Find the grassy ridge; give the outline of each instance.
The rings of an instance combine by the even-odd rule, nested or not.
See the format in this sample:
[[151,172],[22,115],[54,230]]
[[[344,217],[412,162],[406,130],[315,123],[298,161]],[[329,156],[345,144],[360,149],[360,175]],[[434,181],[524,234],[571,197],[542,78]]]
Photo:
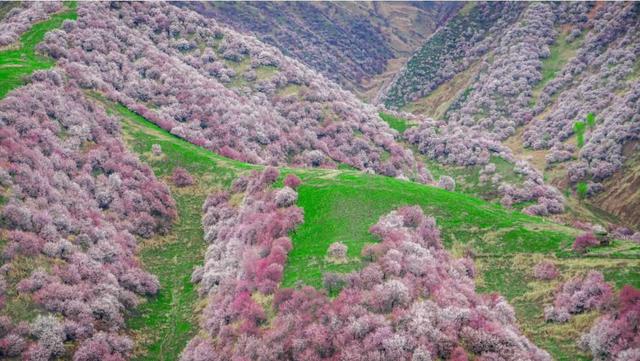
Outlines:
[[47,20],[34,24],[29,30],[22,34],[20,41],[19,48],[6,50],[0,52],[0,98],[2,98],[11,90],[24,84],[24,78],[37,70],[51,67],[56,63],[53,59],[39,55],[35,52],[36,45],[42,41],[46,33],[53,29],[59,28],[65,19],[77,19],[76,2],[65,3],[66,10],[52,15]]

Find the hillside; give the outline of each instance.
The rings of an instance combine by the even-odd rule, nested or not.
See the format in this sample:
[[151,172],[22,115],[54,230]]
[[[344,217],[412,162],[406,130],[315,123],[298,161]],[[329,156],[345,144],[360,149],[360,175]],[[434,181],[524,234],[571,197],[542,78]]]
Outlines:
[[[47,2],[1,5],[0,11],[0,124],[0,359],[33,361],[158,360],[205,361],[248,360],[536,360],[639,361],[640,237],[638,230],[638,38],[640,6],[633,3],[242,3],[208,4]],[[368,105],[339,84],[367,91],[386,79],[394,80],[378,94],[385,104]],[[280,50],[283,42],[274,32],[305,43],[317,33],[317,47]],[[317,67],[348,58],[328,77]],[[323,53],[332,54],[319,63],[308,61]],[[394,69],[418,46],[399,73]],[[366,47],[372,36],[381,43]]]
[[262,41],[278,48],[286,55],[298,60],[349,89],[369,97],[377,91],[387,71],[393,73],[395,64],[400,64],[461,6],[457,3],[383,2],[291,2],[287,3],[267,2],[230,2],[226,3],[198,2],[180,3],[174,5],[187,7],[227,25],[238,31],[254,34]]
[[[283,285],[294,285],[296,281],[322,288],[322,274],[326,272],[342,272],[362,267],[359,251],[366,243],[376,242],[367,230],[381,216],[397,207],[418,203],[429,214],[434,215],[442,233],[444,245],[457,257],[470,253],[475,255],[479,272],[477,282],[483,292],[501,292],[516,306],[516,315],[526,334],[541,343],[559,360],[567,359],[561,356],[576,353],[576,345],[570,341],[575,335],[564,335],[562,325],[544,324],[540,316],[558,281],[548,283],[536,281],[531,276],[534,266],[542,259],[552,259],[562,270],[563,278],[583,273],[596,265],[618,287],[629,282],[639,287],[640,277],[631,264],[637,264],[638,247],[622,241],[611,246],[599,249],[590,257],[575,256],[571,251],[571,243],[578,231],[511,211],[506,211],[499,206],[456,193],[452,193],[435,188],[378,176],[369,176],[353,171],[307,170],[282,169],[280,179],[287,173],[294,172],[303,180],[298,190],[298,205],[304,209],[304,222],[291,236],[293,247],[283,274]],[[211,188],[228,187],[238,174],[245,174],[250,170],[241,164],[221,158],[174,137],[131,113],[124,111],[124,128],[128,141],[141,156],[148,161],[161,177],[167,177],[174,166],[186,167],[198,180],[198,187],[182,194],[191,194],[197,189],[201,204]],[[348,247],[349,263],[334,264],[324,261],[327,247],[335,241],[344,242]],[[165,266],[163,258],[173,259],[177,252],[185,252],[159,241],[146,258]],[[148,152],[152,144],[160,144],[165,154],[163,159],[156,159]],[[162,333],[162,325],[154,322],[144,328],[142,334],[147,335],[152,329]],[[168,237],[174,242],[201,237],[187,234]],[[151,346],[147,359],[159,357],[159,346]],[[159,298],[156,302],[164,304],[150,307],[167,307],[171,299]],[[183,288],[187,294],[195,292],[190,285]],[[191,317],[183,304],[175,312],[185,312]],[[150,338],[158,341],[166,338],[161,334]],[[163,268],[163,273],[171,274],[175,269]],[[195,247],[204,247],[205,243],[195,243]],[[182,205],[178,199],[178,211]],[[588,327],[588,323],[579,327]]]
[[[439,159],[435,146],[442,139],[448,142],[457,142],[459,132],[472,132],[490,146],[490,153],[526,162],[550,183],[576,198],[593,197],[608,185],[614,188],[610,192],[617,193],[616,183],[604,181],[621,170],[626,157],[622,150],[637,139],[640,133],[637,116],[637,44],[638,8],[635,4],[596,6],[592,3],[552,4],[523,6],[511,4],[512,10],[497,12],[490,7],[507,6],[499,3],[469,4],[427,41],[398,74],[394,82],[379,98],[387,105],[447,123],[447,132],[439,134],[436,142],[427,125],[407,136],[421,147],[421,151],[431,158]],[[621,223],[634,224],[635,218],[617,210]],[[463,60],[452,62],[445,59],[453,56]],[[593,198],[592,205],[597,207],[600,202]],[[456,156],[451,150],[443,155]],[[510,148],[505,153],[504,144]]]
[[[110,99],[124,103],[173,133],[238,160],[262,164],[285,164],[334,168],[343,164],[363,170],[394,176],[427,179],[428,175],[415,161],[412,155],[396,143],[397,135],[379,117],[375,109],[302,64],[281,54],[279,50],[223,27],[192,12],[163,3],[145,4],[136,3],[111,6],[104,4],[83,4],[79,10],[79,21],[65,30],[51,32],[40,46],[41,50],[60,60],[63,68],[85,89],[95,89],[106,93]],[[121,33],[122,37],[112,37],[113,29]],[[96,56],[111,65],[94,62]],[[159,15],[150,18],[147,13]]]

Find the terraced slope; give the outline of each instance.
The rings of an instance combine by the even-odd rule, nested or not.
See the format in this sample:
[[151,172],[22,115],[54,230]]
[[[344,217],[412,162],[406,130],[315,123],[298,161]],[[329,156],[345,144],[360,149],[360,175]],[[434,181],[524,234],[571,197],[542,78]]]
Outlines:
[[592,203],[619,217],[623,222],[633,227],[640,227],[640,187],[640,154],[637,147],[637,142],[627,144],[627,150],[628,158],[621,170],[605,183],[605,191],[594,198]]

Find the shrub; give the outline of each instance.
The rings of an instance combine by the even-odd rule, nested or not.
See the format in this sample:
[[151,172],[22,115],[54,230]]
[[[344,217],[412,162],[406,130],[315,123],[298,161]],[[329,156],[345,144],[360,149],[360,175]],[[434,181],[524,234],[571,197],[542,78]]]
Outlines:
[[587,197],[588,193],[588,187],[586,182],[578,182],[576,186],[576,190],[580,199],[584,199]]
[[12,333],[0,338],[0,356],[9,357],[9,358],[19,356],[26,348],[27,343],[23,338],[18,335]]
[[577,146],[579,147],[583,147],[584,145],[584,136],[586,125],[583,121],[578,121],[574,123],[574,131],[576,135],[577,142]]
[[449,191],[454,191],[455,189],[455,183],[454,179],[448,176],[441,176],[439,180],[438,185],[439,187]]
[[64,351],[64,344],[65,336],[63,327],[57,319],[53,316],[49,315],[50,316],[38,316],[31,326],[31,334],[38,340],[37,345],[32,348],[34,354],[39,354],[48,355],[48,358],[62,355]]
[[588,127],[592,130],[595,128],[596,122],[596,118],[594,113],[591,112],[587,114],[586,119],[586,123]]
[[638,336],[638,321],[640,318],[640,291],[629,285],[625,285],[620,291],[619,298],[618,307],[612,310],[598,319],[587,333],[582,336],[580,343],[581,348],[586,351],[590,351],[594,359],[600,361],[610,360],[623,361],[637,360],[640,343]]
[[87,361],[116,360],[123,360],[128,359],[133,349],[133,343],[129,338],[110,333],[100,332],[82,343],[74,355],[73,361]]
[[291,242],[285,235],[303,220],[301,210],[294,205],[298,195],[292,188],[273,189],[264,187],[277,179],[277,168],[267,168],[262,172],[254,172],[242,178],[243,187],[231,187],[240,192],[242,188],[248,188],[240,207],[235,207],[229,204],[230,196],[227,192],[218,192],[209,196],[203,207],[203,216],[202,220],[205,233],[205,240],[210,243],[206,253],[204,266],[195,277],[199,282],[201,295],[219,288],[226,279],[235,279],[235,275],[243,273],[245,281],[267,294],[273,293],[281,279],[287,253],[291,248]]
[[561,285],[556,293],[553,306],[545,307],[545,320],[557,322],[565,322],[573,315],[596,309],[603,310],[611,304],[613,296],[612,291],[612,287],[604,281],[604,277],[601,272],[591,271],[584,277],[577,277],[569,280]]
[[215,357],[216,353],[214,348],[209,341],[197,336],[188,343],[186,347],[182,352],[180,356],[180,360],[185,361],[211,361],[212,358]]
[[160,157],[163,153],[162,154],[162,149],[160,145],[158,144],[153,144],[151,148],[152,154],[157,157]]
[[276,207],[288,207],[295,204],[298,198],[298,195],[296,191],[286,185],[285,187],[277,191],[275,197]]
[[331,294],[337,293],[344,287],[346,283],[344,275],[338,273],[328,272],[323,274],[323,287]]
[[262,183],[266,185],[269,185],[275,182],[279,176],[279,170],[276,168],[271,166],[266,168],[265,169],[262,173]]
[[348,247],[344,243],[338,242],[333,242],[329,247],[327,253],[327,257],[333,262],[345,262],[347,257],[347,253]]
[[176,167],[173,171],[171,179],[174,184],[178,187],[185,187],[193,185],[195,182],[193,178],[189,172],[185,169],[180,167]]
[[534,271],[534,277],[539,280],[551,280],[556,278],[559,274],[557,268],[553,262],[549,261],[542,261],[535,266]]
[[295,190],[301,183],[301,181],[299,177],[298,177],[294,174],[289,174],[285,177],[284,181],[284,185],[291,188]]
[[574,251],[580,253],[584,253],[589,248],[599,245],[600,243],[596,236],[591,232],[586,232],[576,237],[572,247]]

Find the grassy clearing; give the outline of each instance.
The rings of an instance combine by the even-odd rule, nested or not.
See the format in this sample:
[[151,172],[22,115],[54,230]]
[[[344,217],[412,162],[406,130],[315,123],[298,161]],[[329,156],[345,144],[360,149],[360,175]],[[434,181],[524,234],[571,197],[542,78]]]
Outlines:
[[[39,268],[50,270],[58,261],[42,255],[34,257],[18,256],[12,260],[8,269],[5,275],[5,279],[7,283],[5,294],[5,305],[0,311],[0,316],[8,316],[15,322],[23,321],[30,322],[43,312],[41,308],[34,303],[30,295],[22,294],[17,292],[16,286],[19,281],[27,277],[35,270]],[[6,240],[0,240],[0,249],[4,247]],[[5,235],[0,235],[1,238]]]
[[[497,190],[497,186],[492,184],[490,179],[484,182],[480,181],[481,172],[484,166],[456,166],[444,165],[432,160],[425,160],[426,165],[436,180],[443,175],[447,175],[453,177],[456,182],[456,191],[464,193],[487,200],[495,201],[500,198]],[[491,156],[490,162],[496,164],[496,174],[500,175],[502,180],[512,184],[521,185],[524,180],[523,176],[514,172],[514,165],[511,163],[499,157]]]
[[[280,71],[276,66],[259,66],[255,68],[251,67],[251,57],[246,57],[240,61],[225,60],[225,64],[236,72],[236,74],[226,86],[230,88],[240,88],[246,86],[254,87],[257,82],[267,80]],[[245,78],[245,74],[250,71],[255,71],[255,80],[248,80]]]
[[[283,285],[290,286],[299,281],[320,288],[322,273],[328,271],[347,271],[358,267],[360,263],[358,255],[364,245],[375,240],[368,232],[369,227],[375,223],[379,217],[400,206],[417,204],[436,218],[441,228],[445,244],[449,247],[456,243],[462,243],[479,253],[487,255],[516,253],[523,249],[535,252],[567,253],[574,231],[539,218],[529,217],[517,212],[508,211],[497,205],[454,192],[449,192],[441,189],[379,176],[348,173],[338,173],[336,177],[329,179],[314,178],[307,181],[299,188],[299,205],[305,209],[305,223],[292,234],[294,247],[289,256],[285,271]],[[352,262],[340,265],[328,264],[324,259],[329,245],[337,240],[349,245],[348,255]]]
[[382,112],[379,112],[379,116],[393,129],[397,131],[402,134],[407,129],[412,126],[413,126],[413,124],[409,124],[407,120],[395,117],[393,115]]
[[11,90],[24,84],[24,78],[36,70],[49,68],[55,64],[55,60],[37,54],[35,50],[36,45],[42,41],[46,33],[51,30],[60,27],[63,21],[67,19],[76,19],[77,15],[75,2],[70,2],[65,4],[66,8],[64,11],[53,15],[47,20],[34,24],[31,29],[21,35],[19,48],[6,50],[0,52],[0,98],[4,97]]
[[271,78],[271,77],[279,72],[278,68],[274,66],[260,66],[255,69],[256,76],[256,80],[259,81],[267,80]]
[[548,152],[546,149],[536,150],[525,148],[523,144],[523,136],[525,128],[523,127],[517,129],[516,134],[515,134],[502,143],[511,149],[511,150],[518,159],[522,159],[527,161],[539,171],[544,174],[546,166],[546,156]]

